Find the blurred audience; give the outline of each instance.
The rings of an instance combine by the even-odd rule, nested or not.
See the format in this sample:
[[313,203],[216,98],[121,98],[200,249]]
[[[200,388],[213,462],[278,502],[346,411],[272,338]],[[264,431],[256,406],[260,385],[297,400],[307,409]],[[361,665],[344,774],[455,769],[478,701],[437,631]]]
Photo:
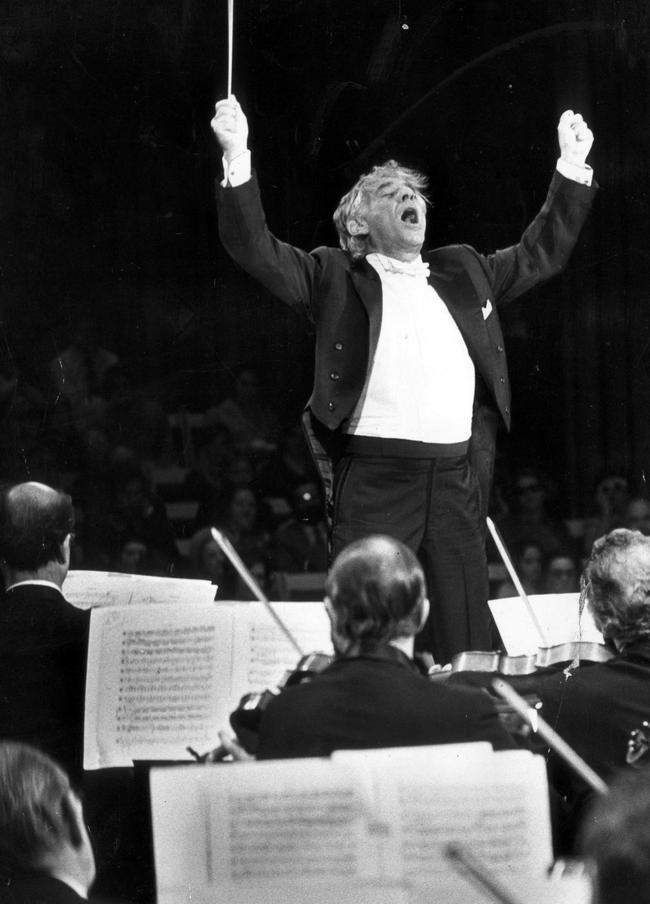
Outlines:
[[132,450],[136,457],[143,462],[169,462],[173,459],[171,432],[167,415],[162,406],[145,395],[143,391],[135,388],[124,367],[116,362],[107,369],[102,382],[102,394],[106,402],[102,423],[110,447],[124,446]]
[[224,425],[214,424],[201,432],[196,441],[194,462],[183,483],[183,498],[197,500],[199,504],[195,524],[196,528],[215,523],[222,519],[225,500],[230,484],[228,473],[230,464],[234,456],[234,449],[230,432]]
[[615,528],[623,526],[625,512],[630,496],[629,481],[625,475],[614,472],[608,472],[599,477],[595,485],[590,508],[587,513],[583,538],[583,554],[589,556],[595,540],[608,533]]
[[75,430],[82,430],[99,422],[103,416],[104,404],[101,394],[102,383],[109,368],[118,363],[118,355],[99,345],[99,327],[96,321],[90,316],[83,314],[76,321],[74,334],[70,343],[51,360],[49,368],[54,404],[62,419]]
[[631,530],[637,530],[647,536],[650,536],[650,500],[644,496],[634,496],[628,500],[622,520],[622,526]]
[[[525,543],[535,543],[546,554],[569,544],[568,534],[564,521],[550,510],[549,494],[545,477],[535,468],[527,467],[517,470],[512,485],[512,507],[510,512],[496,519],[497,526],[509,551],[515,546]],[[494,560],[493,552],[489,557]]]
[[263,520],[260,515],[261,503],[253,489],[246,486],[235,486],[231,490],[226,500],[224,517],[222,523],[217,525],[225,532],[237,552],[244,561],[249,560],[253,556],[267,562],[269,552],[270,536],[264,525]]
[[280,436],[280,427],[278,415],[265,401],[260,386],[260,375],[255,367],[246,365],[238,368],[230,394],[220,403],[206,412],[206,420],[208,424],[221,423],[227,427],[231,434],[236,447],[242,451],[274,449]]
[[575,558],[569,550],[558,550],[546,556],[543,572],[543,592],[556,594],[577,592],[579,588],[579,568]]
[[179,558],[174,531],[168,518],[163,500],[152,491],[142,469],[136,460],[127,456],[113,465],[109,475],[109,485],[110,495],[107,507],[102,509],[85,510],[85,547],[89,565],[104,570],[110,570],[118,566],[125,542],[136,539],[148,548],[152,574],[172,574]]
[[273,454],[261,469],[257,477],[256,484],[264,497],[283,497],[290,505],[293,492],[297,485],[309,481],[318,482],[319,478],[300,424],[295,424],[286,428],[281,436],[277,452]]
[[272,559],[276,570],[288,572],[323,572],[327,570],[328,552],[328,538],[322,496],[318,483],[312,481],[298,484],[290,495],[294,515],[277,528],[272,537]]
[[[543,571],[543,553],[541,547],[535,543],[524,543],[515,545],[511,552],[514,567],[526,594],[538,594],[544,592]],[[508,579],[501,583],[495,593],[495,598],[508,598],[517,596],[518,592],[512,581]]]

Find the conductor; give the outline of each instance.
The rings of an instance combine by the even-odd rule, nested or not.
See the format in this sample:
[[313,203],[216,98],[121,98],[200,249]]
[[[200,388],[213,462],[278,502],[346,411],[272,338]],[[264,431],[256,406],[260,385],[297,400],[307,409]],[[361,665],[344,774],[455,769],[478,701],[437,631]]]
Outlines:
[[492,649],[492,627],[487,606],[488,580],[484,533],[499,418],[510,428],[510,387],[497,308],[560,272],[567,262],[593,199],[592,170],[585,162],[594,137],[581,115],[566,110],[558,122],[560,155],[545,203],[516,245],[484,256],[465,244],[442,247],[422,255],[427,216],[426,178],[392,160],[365,173],[341,200],[333,216],[341,248],[319,247],[310,253],[280,241],[268,231],[248,148],[248,124],[241,106],[234,97],[217,102],[212,127],[223,153],[224,178],[218,187],[219,231],[225,248],[240,265],[283,302],[302,312],[315,328],[315,381],[302,421],[323,482],[331,524],[330,541],[332,558],[352,541],[372,533],[390,534],[410,547],[423,561],[433,610],[420,644],[444,664],[459,650]]

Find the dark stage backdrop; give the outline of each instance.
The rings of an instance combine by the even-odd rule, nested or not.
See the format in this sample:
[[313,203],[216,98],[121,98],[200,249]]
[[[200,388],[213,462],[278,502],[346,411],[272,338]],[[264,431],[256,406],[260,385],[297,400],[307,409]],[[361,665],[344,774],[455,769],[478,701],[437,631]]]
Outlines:
[[[361,170],[381,158],[394,155],[428,172],[433,202],[428,243],[467,242],[487,251],[513,242],[542,199],[557,156],[555,129],[558,117],[568,107],[583,113],[597,136],[591,159],[603,190],[566,274],[515,304],[503,315],[515,394],[513,434],[500,440],[502,453],[510,463],[538,460],[564,487],[567,514],[580,513],[587,504],[595,476],[604,469],[624,470],[643,484],[650,451],[647,422],[650,382],[649,254],[649,94],[650,18],[644,0],[527,0],[447,0],[241,0],[235,4],[235,90],[250,118],[251,141],[270,223],[279,236],[307,248],[335,241],[330,218],[337,199]],[[264,368],[272,401],[294,419],[309,391],[312,349],[299,318],[277,305],[226,258],[216,236],[212,181],[220,170],[209,126],[213,102],[226,92],[226,0],[5,0],[0,3],[0,231],[2,294],[1,351],[36,385],[46,380],[47,362],[68,340],[82,311],[101,325],[103,342],[127,362],[137,380],[159,394],[167,407],[205,407],[220,398],[237,363],[257,359]]]

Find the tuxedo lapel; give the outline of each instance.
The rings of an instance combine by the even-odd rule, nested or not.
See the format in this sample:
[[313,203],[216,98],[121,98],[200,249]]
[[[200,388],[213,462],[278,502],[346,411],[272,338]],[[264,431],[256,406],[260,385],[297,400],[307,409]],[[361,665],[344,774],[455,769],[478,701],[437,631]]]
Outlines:
[[369,360],[372,361],[378,342],[382,317],[382,291],[380,278],[375,269],[364,259],[355,263],[350,270],[351,279],[367,313],[369,321]]

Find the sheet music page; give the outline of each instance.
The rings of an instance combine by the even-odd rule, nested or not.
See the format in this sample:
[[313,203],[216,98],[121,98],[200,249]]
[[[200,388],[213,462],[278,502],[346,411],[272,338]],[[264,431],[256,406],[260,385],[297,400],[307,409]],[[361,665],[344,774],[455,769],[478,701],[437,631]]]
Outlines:
[[84,751],[84,768],[91,769],[113,766],[130,766],[134,759],[161,760],[188,760],[187,745],[203,752],[218,745],[218,730],[227,726],[232,697],[231,678],[233,669],[232,612],[212,604],[177,607],[177,605],[114,607],[93,609],[91,617],[86,688]]
[[[238,604],[232,604],[235,612],[235,645],[233,687],[238,690],[237,701],[246,692],[252,690],[258,691],[277,686],[287,670],[294,670],[301,657],[261,602]],[[273,602],[273,607],[305,653],[318,652],[333,653],[330,635],[330,624],[323,602]]]
[[63,587],[63,592],[67,601],[78,608],[85,609],[96,607],[164,603],[176,604],[207,603],[215,600],[217,587],[206,580],[171,578],[108,572],[81,570],[68,571]]
[[452,900],[458,885],[457,871],[443,854],[445,845],[453,841],[462,842],[504,882],[512,875],[543,878],[552,860],[552,852],[547,779],[544,759],[527,751],[502,751],[485,758],[468,759],[461,771],[452,760],[434,760],[434,767],[415,756],[408,771],[398,759],[393,765],[386,759],[376,777],[381,783],[380,803],[381,811],[380,820],[393,828],[395,866],[400,863],[404,879],[416,889],[435,887],[439,900]]
[[[546,594],[532,595],[528,598],[544,632],[548,645],[552,645],[580,640],[598,643],[603,643],[602,635],[595,626],[591,612],[587,605],[579,618],[579,593],[569,593],[565,594]],[[496,623],[506,651],[510,655],[517,655],[535,653],[540,645],[537,631],[522,600],[518,597],[490,600],[488,604]]]
[[304,903],[307,888],[310,901],[353,903],[369,901],[404,902],[399,882],[377,881],[383,870],[372,835],[372,807],[369,780],[356,769],[324,759],[299,759],[223,766],[153,769],[151,776],[152,813],[158,904],[223,900],[241,902],[294,901]]

